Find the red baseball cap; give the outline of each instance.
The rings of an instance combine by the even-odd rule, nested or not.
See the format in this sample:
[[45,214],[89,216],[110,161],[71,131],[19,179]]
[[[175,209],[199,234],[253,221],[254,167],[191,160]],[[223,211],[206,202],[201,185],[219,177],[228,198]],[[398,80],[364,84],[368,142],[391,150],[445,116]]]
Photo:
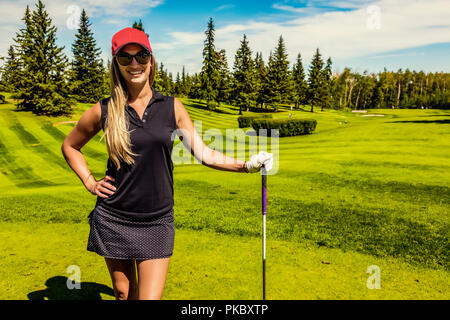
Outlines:
[[119,31],[113,36],[112,41],[112,54],[113,56],[122,48],[127,44],[134,43],[138,44],[152,52],[149,40],[145,32],[131,27],[127,27]]

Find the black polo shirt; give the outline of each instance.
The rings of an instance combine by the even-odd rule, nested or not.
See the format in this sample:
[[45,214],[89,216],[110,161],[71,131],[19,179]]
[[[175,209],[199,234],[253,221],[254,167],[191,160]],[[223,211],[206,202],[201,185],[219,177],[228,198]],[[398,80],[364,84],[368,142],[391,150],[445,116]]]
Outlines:
[[[125,163],[121,159],[121,168],[118,170],[112,159],[108,159],[106,174],[114,178],[116,182],[111,182],[117,189],[114,194],[105,198],[97,197],[97,205],[101,205],[105,209],[125,217],[133,217],[147,215],[156,217],[169,212],[174,207],[173,180],[173,163],[171,158],[173,146],[172,134],[176,129],[176,122],[174,108],[174,97],[161,94],[152,87],[153,95],[146,108],[141,121],[135,109],[127,103],[125,110],[126,117],[129,128],[132,147],[132,151],[140,156],[133,156],[135,163],[131,165]],[[105,122],[108,115],[109,97],[101,100],[102,118],[102,128],[105,128]]]

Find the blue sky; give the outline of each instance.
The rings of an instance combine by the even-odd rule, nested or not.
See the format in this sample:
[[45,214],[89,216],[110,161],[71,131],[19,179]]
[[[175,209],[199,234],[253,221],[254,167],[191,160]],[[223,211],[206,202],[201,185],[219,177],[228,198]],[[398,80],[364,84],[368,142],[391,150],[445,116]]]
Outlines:
[[[133,21],[141,19],[148,34],[157,60],[163,62],[174,75],[185,66],[189,73],[197,72],[201,69],[204,34],[209,17],[213,17],[216,29],[216,49],[226,49],[229,67],[234,63],[234,55],[245,32],[249,40],[253,53],[262,52],[265,62],[276,45],[279,36],[283,35],[291,64],[296,59],[298,52],[302,55],[304,66],[308,67],[315,49],[319,48],[325,60],[331,56],[334,72],[341,72],[345,66],[362,73],[366,69],[370,72],[382,71],[385,66],[389,70],[407,69],[431,72],[450,71],[450,0],[384,0],[378,1],[356,0],[334,0],[330,1],[316,0],[243,1],[229,0],[222,1],[142,0],[43,0],[57,30],[57,45],[64,45],[66,54],[71,57],[71,44],[76,33],[73,22],[83,7],[88,15],[104,60],[110,57],[111,39],[114,33],[125,27],[131,26]],[[0,45],[0,55],[5,56],[14,35],[22,25],[22,19],[27,3],[33,10],[37,1],[25,0],[1,0],[0,9],[3,13],[0,29],[3,41]]]

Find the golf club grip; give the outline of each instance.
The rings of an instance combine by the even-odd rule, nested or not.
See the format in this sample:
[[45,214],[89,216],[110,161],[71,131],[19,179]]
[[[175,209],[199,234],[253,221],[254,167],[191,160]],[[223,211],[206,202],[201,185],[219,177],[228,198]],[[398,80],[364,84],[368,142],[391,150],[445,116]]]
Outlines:
[[262,187],[265,188],[267,187],[267,171],[265,170],[264,163],[261,167],[262,175]]

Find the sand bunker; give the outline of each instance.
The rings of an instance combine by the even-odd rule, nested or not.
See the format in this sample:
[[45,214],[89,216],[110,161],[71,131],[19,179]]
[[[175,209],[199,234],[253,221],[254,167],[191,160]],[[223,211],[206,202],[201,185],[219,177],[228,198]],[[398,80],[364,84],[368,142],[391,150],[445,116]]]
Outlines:
[[382,114],[366,114],[364,115],[360,115],[363,117],[372,117],[376,116],[380,117],[384,117],[384,115]]

